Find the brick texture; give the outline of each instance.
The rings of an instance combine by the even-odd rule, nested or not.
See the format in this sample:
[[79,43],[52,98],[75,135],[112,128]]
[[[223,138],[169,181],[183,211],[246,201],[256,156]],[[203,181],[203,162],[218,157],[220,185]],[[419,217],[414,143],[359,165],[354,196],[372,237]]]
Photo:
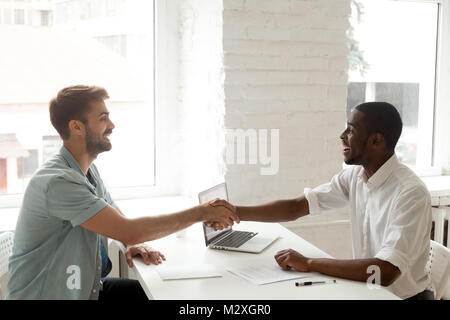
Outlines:
[[302,195],[304,187],[313,187],[327,181],[343,167],[339,136],[345,125],[346,87],[347,81],[347,56],[348,52],[346,32],[349,26],[350,0],[247,0],[243,1],[223,0],[223,32],[225,125],[227,129],[241,129],[275,128],[280,130],[279,153],[279,172],[272,176],[261,176],[258,165],[248,165],[227,164],[226,180],[229,187],[230,200],[240,204],[253,204]]

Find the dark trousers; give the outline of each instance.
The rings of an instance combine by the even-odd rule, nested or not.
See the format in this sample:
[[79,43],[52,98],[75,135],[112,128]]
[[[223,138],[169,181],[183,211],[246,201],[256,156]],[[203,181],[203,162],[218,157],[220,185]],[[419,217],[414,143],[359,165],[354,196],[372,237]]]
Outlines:
[[102,278],[103,288],[99,293],[99,301],[118,300],[143,301],[148,300],[148,298],[141,286],[139,281],[130,279],[114,278]]
[[434,294],[432,291],[428,290],[424,290],[416,295],[406,299],[404,300],[434,300]]

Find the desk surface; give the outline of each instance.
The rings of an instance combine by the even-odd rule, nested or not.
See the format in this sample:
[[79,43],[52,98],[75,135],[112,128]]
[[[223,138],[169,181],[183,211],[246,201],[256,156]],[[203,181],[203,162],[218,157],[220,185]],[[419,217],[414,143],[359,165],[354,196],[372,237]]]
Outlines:
[[[262,259],[274,259],[274,255],[280,250],[292,248],[307,256],[314,257],[330,257],[330,256],[282,226],[275,223],[242,222],[234,228],[237,229],[268,233],[281,236],[260,254],[256,254],[226,251],[208,249],[205,245],[200,223],[188,228],[183,238],[172,235],[149,243],[153,248],[162,252],[167,259],[161,265],[204,264],[214,264],[223,277],[211,278],[162,281],[157,271],[158,266],[152,265],[146,266],[140,258],[134,259],[133,271],[150,299],[165,300],[277,300],[324,299],[400,299],[385,288],[369,289],[366,283],[337,279],[337,284],[316,285],[305,287],[295,287],[295,280],[291,280],[258,286],[227,271],[228,267],[244,266]],[[318,273],[309,273],[308,280],[335,279]]]
[[435,196],[450,195],[450,176],[434,176],[430,177],[423,177],[421,178],[427,187],[432,197]]
[[446,206],[450,205],[450,176],[435,176],[433,177],[423,177],[421,178],[427,187],[430,193],[432,206],[439,206],[441,205]]

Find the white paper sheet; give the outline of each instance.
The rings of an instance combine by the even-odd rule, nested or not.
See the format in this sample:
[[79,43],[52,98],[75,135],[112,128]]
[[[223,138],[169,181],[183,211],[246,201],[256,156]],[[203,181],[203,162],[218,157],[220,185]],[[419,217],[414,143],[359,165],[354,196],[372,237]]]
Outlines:
[[246,266],[234,267],[226,269],[230,272],[250,281],[255,284],[260,285],[277,282],[288,280],[304,278],[309,276],[308,273],[300,272],[294,270],[286,271],[281,268],[276,262],[265,261],[257,262],[253,261],[252,263]]
[[199,278],[220,277],[222,276],[218,271],[214,265],[208,264],[200,264],[184,265],[185,264],[177,266],[163,266],[165,265],[158,266],[157,270],[162,280],[173,280],[186,279]]

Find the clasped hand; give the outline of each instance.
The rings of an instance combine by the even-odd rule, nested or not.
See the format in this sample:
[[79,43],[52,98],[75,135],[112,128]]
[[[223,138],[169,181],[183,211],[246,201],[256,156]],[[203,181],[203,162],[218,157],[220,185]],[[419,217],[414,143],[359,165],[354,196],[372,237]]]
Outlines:
[[233,226],[234,222],[239,223],[240,219],[237,213],[236,207],[224,200],[217,199],[203,205],[207,212],[205,221],[205,225],[213,228],[216,230],[221,230]]

